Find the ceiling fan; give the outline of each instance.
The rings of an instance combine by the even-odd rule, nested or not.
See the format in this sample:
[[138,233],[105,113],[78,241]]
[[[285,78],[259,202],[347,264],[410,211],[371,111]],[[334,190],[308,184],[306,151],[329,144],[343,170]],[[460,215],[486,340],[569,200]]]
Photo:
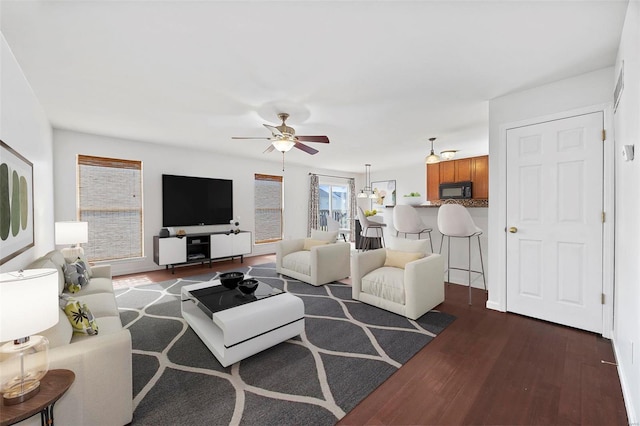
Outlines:
[[263,139],[270,140],[271,144],[264,152],[270,152],[275,149],[283,153],[287,152],[294,147],[312,155],[318,153],[319,151],[301,142],[329,143],[328,136],[296,136],[293,128],[286,125],[285,121],[289,117],[289,113],[279,113],[278,116],[282,121],[282,125],[276,126],[262,124],[272,132],[272,137],[232,137],[232,139]]

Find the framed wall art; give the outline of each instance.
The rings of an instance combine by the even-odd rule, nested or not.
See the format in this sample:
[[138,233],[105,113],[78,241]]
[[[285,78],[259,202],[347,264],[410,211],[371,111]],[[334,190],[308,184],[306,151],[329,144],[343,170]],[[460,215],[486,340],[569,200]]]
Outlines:
[[372,188],[372,192],[376,197],[372,200],[373,208],[392,207],[396,205],[396,180],[388,180],[384,181],[372,182],[371,186]]
[[15,257],[34,246],[34,219],[33,196],[33,164],[0,139],[0,240],[2,247],[0,265]]

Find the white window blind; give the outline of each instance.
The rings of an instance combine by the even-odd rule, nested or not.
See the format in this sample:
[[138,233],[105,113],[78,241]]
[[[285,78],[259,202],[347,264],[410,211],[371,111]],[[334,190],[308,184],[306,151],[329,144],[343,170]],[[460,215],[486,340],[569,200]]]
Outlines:
[[282,194],[283,184],[283,180],[282,176],[278,176],[255,174],[254,186],[255,210],[255,243],[265,243],[277,241],[282,239],[283,198]]
[[89,261],[95,261],[136,258],[143,256],[143,238],[142,161],[137,161],[78,155],[78,180],[79,220],[88,222],[89,235],[88,242],[82,246]]

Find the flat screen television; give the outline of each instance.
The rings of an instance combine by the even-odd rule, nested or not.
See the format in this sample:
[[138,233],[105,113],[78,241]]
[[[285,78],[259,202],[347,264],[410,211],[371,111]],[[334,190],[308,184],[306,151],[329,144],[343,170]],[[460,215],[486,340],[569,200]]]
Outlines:
[[233,218],[233,201],[232,180],[184,176],[162,174],[163,227],[228,224]]

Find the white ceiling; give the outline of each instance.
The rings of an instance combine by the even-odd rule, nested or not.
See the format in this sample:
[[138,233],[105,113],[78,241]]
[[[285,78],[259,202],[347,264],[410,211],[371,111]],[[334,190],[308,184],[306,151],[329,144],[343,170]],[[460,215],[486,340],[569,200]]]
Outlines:
[[488,99],[613,65],[627,5],[626,0],[572,1],[202,1],[1,0],[0,7],[0,28],[54,127],[157,143],[192,147],[280,162],[279,153],[262,154],[269,141],[231,140],[231,136],[270,136],[261,123],[278,124],[277,112],[291,113],[288,123],[301,135],[329,135],[330,145],[308,143],[321,151],[313,156],[296,149],[286,154],[286,162],[360,173],[368,162],[378,170],[404,165],[408,158],[422,158],[429,153],[428,137],[437,137],[435,150],[459,149],[461,158],[488,153]]

